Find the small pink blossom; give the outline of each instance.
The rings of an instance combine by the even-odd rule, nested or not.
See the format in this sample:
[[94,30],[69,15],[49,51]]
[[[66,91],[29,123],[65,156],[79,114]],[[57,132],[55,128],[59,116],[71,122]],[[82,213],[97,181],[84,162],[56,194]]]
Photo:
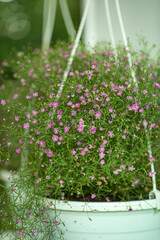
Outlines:
[[58,141],[58,136],[57,135],[53,135],[52,138],[53,141]]
[[85,151],[83,149],[83,152],[82,150],[80,154],[83,156],[85,155]]
[[103,161],[102,159],[100,162],[101,165],[104,165],[105,163],[104,159]]
[[147,174],[149,174],[149,177],[151,177],[156,174],[155,170],[154,172],[151,171]]
[[38,96],[38,92],[34,92],[36,93],[33,93],[33,97],[37,97]]
[[148,123],[145,119],[143,122],[143,126],[147,126],[148,124]]
[[19,94],[14,94],[13,99],[17,99],[19,96]]
[[5,100],[1,100],[1,104],[4,106],[6,103],[6,101]]
[[132,166],[131,167],[130,166],[128,170],[133,171],[136,169]]
[[47,152],[47,156],[49,157],[53,157],[53,150],[52,152],[51,150]]
[[155,123],[151,123],[150,128],[151,130],[154,126],[155,128]]
[[99,155],[100,159],[104,158],[105,156],[105,155],[102,151]]
[[64,128],[64,132],[67,133],[69,132],[70,126],[69,128],[68,126]]
[[26,129],[28,129],[30,127],[29,123],[24,123],[23,127]]
[[96,193],[92,194],[91,198],[93,199],[96,198],[96,194],[94,194]]
[[155,161],[155,157],[150,157],[149,160],[151,162]]
[[31,99],[31,96],[28,96],[27,94],[26,99]]
[[59,223],[58,221],[53,221],[53,223],[56,227]]
[[19,153],[21,151],[20,148],[20,147],[16,149],[16,153]]
[[18,223],[22,222],[22,219],[17,219],[17,221]]
[[21,236],[22,236],[26,233],[21,230],[17,233]]
[[13,185],[12,190],[15,191],[16,189],[15,185],[14,187]]
[[73,148],[72,151],[72,156],[76,154],[76,152]]
[[16,116],[15,119],[15,121],[19,121],[19,116]]
[[35,110],[32,111],[33,116],[35,116],[39,113]]
[[121,170],[122,169],[118,169],[114,171],[114,174],[117,175],[118,175],[118,174]]
[[31,115],[30,113],[27,113],[27,118],[30,119]]
[[74,76],[74,72],[70,72],[69,75],[70,76]]
[[58,103],[57,102],[53,102],[53,108],[56,109],[58,105]]
[[139,183],[139,180],[138,179],[134,181],[134,184],[132,184],[133,187]]

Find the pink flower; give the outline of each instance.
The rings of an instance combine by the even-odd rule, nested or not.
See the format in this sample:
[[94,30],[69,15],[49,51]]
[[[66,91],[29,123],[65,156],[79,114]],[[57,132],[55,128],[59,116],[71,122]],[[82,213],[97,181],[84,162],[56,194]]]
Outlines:
[[91,198],[93,199],[96,198],[96,194],[94,194],[96,193],[92,194]]
[[156,87],[160,88],[160,84],[156,82],[154,84]]
[[118,175],[118,174],[121,170],[122,169],[118,169],[114,171],[114,174],[117,175]]
[[22,219],[17,219],[18,224],[20,222],[22,222]]
[[44,147],[46,145],[45,142],[41,140],[39,143],[41,147]]
[[143,94],[145,94],[149,91],[145,90],[144,89]]
[[24,233],[21,229],[18,233],[18,234],[22,236],[26,233],[25,232]]
[[62,141],[63,139],[63,137],[61,136],[59,136],[59,140]]
[[6,101],[5,100],[1,100],[1,104],[4,106],[6,103]]
[[58,103],[57,102],[53,102],[53,108],[56,109],[58,105]]
[[105,156],[105,155],[102,151],[99,155],[100,159],[104,158]]
[[17,99],[19,96],[19,94],[14,94],[13,99]]
[[35,110],[32,111],[33,116],[35,116],[39,113]]
[[95,117],[96,119],[100,119],[100,118],[102,114],[100,111],[96,111],[95,113]]
[[125,139],[126,139],[126,135],[123,135],[122,138]]
[[155,172],[150,171],[148,174],[149,174],[149,177],[151,177],[155,174],[157,173]]
[[151,162],[155,161],[155,157],[150,157],[149,160]]
[[75,73],[71,72],[70,71],[69,76],[74,76],[74,74]]
[[150,128],[151,130],[154,126],[155,128],[155,123],[151,123]]
[[92,127],[90,129],[92,134],[94,134],[96,131],[96,129],[94,125],[92,125]]
[[58,134],[59,130],[56,128],[54,128],[54,133],[57,134]]
[[17,150],[16,148],[16,152],[19,153],[20,151],[20,146]]
[[53,141],[58,141],[58,136],[57,135],[53,135],[52,138]]
[[65,127],[64,130],[65,133],[68,133],[70,128],[71,127]]
[[135,180],[134,184],[132,184],[133,187],[139,183],[139,180],[137,180],[139,179]]
[[36,92],[32,94],[34,95],[32,96],[37,97],[38,95],[38,93]]
[[147,126],[148,124],[146,120],[143,121],[143,126]]
[[125,169],[125,165],[123,164],[121,164],[120,169],[121,167],[124,171]]
[[31,96],[28,96],[27,94],[26,99],[31,99]]
[[28,129],[30,127],[29,123],[24,123],[23,127],[26,129]]
[[109,134],[107,135],[112,138],[114,135],[115,134],[111,131],[108,131]]
[[16,188],[14,185],[12,188],[13,191],[17,189]]
[[19,117],[17,115],[15,118],[16,121],[19,121]]
[[46,110],[43,108],[41,108],[41,112],[44,112]]
[[130,166],[128,170],[133,171],[136,169],[132,166],[131,168]]
[[100,146],[99,150],[100,152],[104,152],[105,148],[105,146],[101,145],[103,146]]
[[104,159],[103,161],[102,159],[100,162],[101,165],[104,165],[105,163]]
[[105,71],[106,74],[108,71],[111,71],[108,67]]
[[76,154],[76,152],[73,148],[72,151],[72,156]]
[[47,152],[47,156],[50,157],[54,156],[52,155],[53,153],[53,150],[52,152],[51,150]]
[[85,151],[81,151],[80,155],[81,154],[83,157],[85,155]]
[[54,225],[56,226],[60,223],[58,221],[53,221]]
[[27,118],[30,119],[31,114],[29,113],[27,113]]
[[51,71],[51,68],[47,68],[46,71]]

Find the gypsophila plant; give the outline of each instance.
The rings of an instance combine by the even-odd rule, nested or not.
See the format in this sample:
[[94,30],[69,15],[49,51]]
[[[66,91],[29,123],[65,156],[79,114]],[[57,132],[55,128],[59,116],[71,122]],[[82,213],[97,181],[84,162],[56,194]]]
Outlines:
[[[160,80],[157,74],[159,65],[156,61],[152,62],[148,57],[132,51],[133,66],[129,66],[126,50],[122,45],[117,47],[117,61],[108,44],[105,50],[96,50],[92,53],[88,52],[81,47],[81,51],[77,52],[62,92],[57,97],[72,46],[63,43],[62,46],[57,45],[55,50],[50,48],[48,52],[42,53],[37,50],[30,54],[28,59],[26,53],[21,53],[22,60],[19,60],[15,70],[18,78],[25,84],[24,99],[24,103],[8,104],[6,99],[1,99],[1,104],[6,111],[12,111],[13,115],[11,122],[7,127],[8,135],[12,136],[12,142],[2,141],[1,149],[8,147],[6,151],[1,150],[1,165],[5,160],[6,153],[10,159],[10,149],[19,155],[28,149],[28,160],[25,164],[23,176],[29,178],[37,195],[64,200],[107,201],[124,201],[148,198],[148,194],[152,189],[152,176],[159,173],[159,157],[158,153],[159,145],[159,96]],[[131,69],[134,69],[138,84],[137,88],[132,78]],[[155,172],[151,171],[151,162],[155,162]],[[151,143],[151,149],[148,148],[148,138]],[[153,157],[149,157],[149,151],[153,152]],[[157,176],[157,185],[160,186]]]
[[[28,181],[19,174],[18,179],[13,174],[11,175],[12,181],[11,187],[6,189],[6,194],[1,194],[0,199],[0,215],[1,223],[3,227],[3,230],[7,229],[11,224],[13,229],[12,232],[12,239],[26,240],[30,240],[34,239],[38,240],[63,239],[61,232],[59,229],[59,225],[61,221],[55,213],[55,218],[51,217],[49,207],[53,205],[51,202],[49,205],[45,204],[45,199],[43,199],[38,196],[33,194],[33,189]],[[57,239],[55,236],[55,231],[59,233],[59,237]],[[6,235],[2,234],[5,240],[9,232],[6,232]],[[10,207],[4,208],[6,204]],[[6,196],[7,193],[8,199]],[[0,233],[1,239],[2,237]]]

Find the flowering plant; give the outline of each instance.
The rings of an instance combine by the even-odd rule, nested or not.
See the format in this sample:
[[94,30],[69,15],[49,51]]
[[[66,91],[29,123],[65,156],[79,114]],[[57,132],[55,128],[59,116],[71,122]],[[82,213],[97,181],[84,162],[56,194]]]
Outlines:
[[[158,187],[160,187],[158,178],[159,170],[158,140],[159,128],[159,109],[158,102],[160,83],[157,74],[159,70],[159,63],[151,61],[148,57],[132,51],[133,66],[129,65],[126,49],[121,46],[117,48],[117,60],[108,45],[105,51],[97,50],[92,54],[82,48],[81,52],[77,52],[68,77],[63,87],[62,82],[68,59],[72,46],[66,47],[56,47],[56,50],[51,49],[46,53],[33,52],[29,57],[22,53],[18,55],[18,65],[14,66],[17,76],[21,81],[23,86],[22,95],[26,94],[23,101],[9,106],[6,99],[1,99],[2,108],[12,112],[11,122],[8,126],[12,141],[8,142],[2,141],[1,149],[8,147],[18,155],[27,151],[28,157],[22,170],[22,175],[33,186],[36,194],[53,198],[64,200],[99,201],[124,201],[148,198],[148,194],[152,189],[152,177],[156,174]],[[1,150],[1,165],[5,160],[6,151]],[[132,70],[134,70],[138,84],[133,83]],[[151,168],[152,161],[156,166],[156,170],[152,173]],[[11,150],[6,152],[8,160]],[[148,155],[152,151],[153,156]]]

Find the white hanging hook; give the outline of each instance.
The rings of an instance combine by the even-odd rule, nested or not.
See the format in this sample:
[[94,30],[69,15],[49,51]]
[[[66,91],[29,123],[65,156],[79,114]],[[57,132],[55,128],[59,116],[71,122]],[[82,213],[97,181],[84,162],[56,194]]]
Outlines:
[[74,41],[76,35],[76,31],[74,27],[73,23],[69,10],[67,3],[67,1],[65,0],[59,0],[60,5],[62,14],[64,21],[68,34],[72,41]]

